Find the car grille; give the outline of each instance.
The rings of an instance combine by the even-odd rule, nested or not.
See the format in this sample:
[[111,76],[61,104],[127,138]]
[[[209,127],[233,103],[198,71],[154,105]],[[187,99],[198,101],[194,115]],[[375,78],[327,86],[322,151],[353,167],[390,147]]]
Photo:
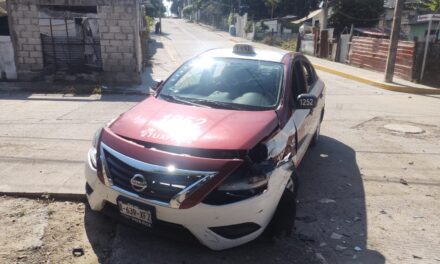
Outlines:
[[[143,171],[133,167],[120,160],[104,149],[104,153],[108,169],[108,174],[114,185],[125,190],[136,194],[143,198],[169,203],[172,198],[186,187],[194,183],[202,177],[202,175],[191,176],[162,174],[154,172]],[[130,180],[136,174],[140,174],[144,176],[147,182],[148,187],[141,192],[134,190],[131,185]]]

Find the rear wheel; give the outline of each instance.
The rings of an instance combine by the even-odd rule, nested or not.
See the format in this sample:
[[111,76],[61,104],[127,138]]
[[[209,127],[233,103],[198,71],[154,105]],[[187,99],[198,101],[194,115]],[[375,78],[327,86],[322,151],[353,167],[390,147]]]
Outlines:
[[265,236],[271,237],[283,235],[290,236],[294,228],[296,213],[296,202],[298,183],[297,177],[295,172],[293,172],[288,182],[272,219],[265,231]]

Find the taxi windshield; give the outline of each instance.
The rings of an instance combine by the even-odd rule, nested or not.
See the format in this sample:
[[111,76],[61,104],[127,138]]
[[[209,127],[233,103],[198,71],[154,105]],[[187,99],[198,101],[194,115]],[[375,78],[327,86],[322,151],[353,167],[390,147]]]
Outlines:
[[162,88],[158,97],[165,100],[173,100],[174,102],[190,104],[208,107],[227,109],[262,110],[272,109],[276,107],[278,103],[281,91],[283,76],[283,65],[280,63],[255,60],[232,58],[209,58],[199,57],[188,62],[181,66],[167,81]]

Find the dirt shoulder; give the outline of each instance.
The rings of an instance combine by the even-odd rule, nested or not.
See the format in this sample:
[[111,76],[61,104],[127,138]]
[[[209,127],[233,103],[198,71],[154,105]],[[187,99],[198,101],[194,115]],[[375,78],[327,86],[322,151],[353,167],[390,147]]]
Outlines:
[[[110,255],[110,249],[114,235],[115,224],[108,220],[100,219],[105,217],[94,213],[95,219],[84,219],[86,207],[83,203],[48,201],[50,200],[34,200],[6,197],[0,197],[0,231],[2,235],[0,239],[0,263],[107,263]],[[86,232],[86,228],[95,232],[99,232],[101,236],[91,236]],[[74,256],[73,252],[74,248],[78,252],[78,256]]]

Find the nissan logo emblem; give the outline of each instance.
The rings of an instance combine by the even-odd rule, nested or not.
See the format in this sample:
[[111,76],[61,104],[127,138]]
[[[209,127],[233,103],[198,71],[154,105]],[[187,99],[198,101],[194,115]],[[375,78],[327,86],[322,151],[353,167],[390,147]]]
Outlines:
[[141,192],[145,190],[148,186],[148,184],[144,176],[140,174],[136,174],[131,178],[130,182],[133,189],[134,190],[138,192]]

